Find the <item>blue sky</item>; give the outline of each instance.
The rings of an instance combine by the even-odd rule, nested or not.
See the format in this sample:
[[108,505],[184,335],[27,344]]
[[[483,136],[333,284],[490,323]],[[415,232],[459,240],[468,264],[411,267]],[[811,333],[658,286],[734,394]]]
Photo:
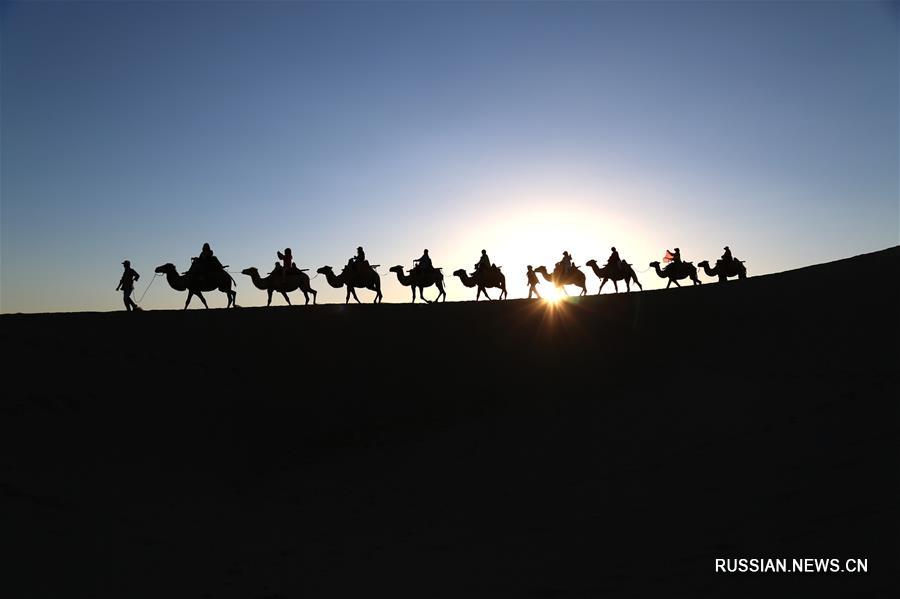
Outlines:
[[[142,275],[139,294],[159,263],[173,262],[184,268],[206,240],[233,271],[254,265],[267,272],[278,250],[290,245],[301,267],[340,266],[361,243],[374,263],[410,265],[425,246],[447,272],[474,264],[482,247],[505,269],[512,297],[524,295],[524,266],[554,263],[567,248],[579,263],[607,257],[610,244],[641,269],[676,245],[688,260],[715,259],[727,243],[757,275],[898,245],[900,218],[898,199],[898,4],[874,2],[420,2],[85,2],[5,3],[0,8],[0,312],[120,310],[121,296],[113,291],[126,257]],[[159,281],[143,301],[146,308],[180,308],[185,298]],[[237,274],[239,304],[264,305],[265,295]],[[410,294],[391,277],[384,278],[385,301],[406,301]],[[343,301],[343,291],[330,289],[319,276],[320,301]],[[475,292],[450,281],[449,299],[470,299]],[[646,272],[645,287],[662,288],[664,281]],[[210,305],[224,305],[224,297],[214,292]],[[600,283],[589,273],[589,291]]]

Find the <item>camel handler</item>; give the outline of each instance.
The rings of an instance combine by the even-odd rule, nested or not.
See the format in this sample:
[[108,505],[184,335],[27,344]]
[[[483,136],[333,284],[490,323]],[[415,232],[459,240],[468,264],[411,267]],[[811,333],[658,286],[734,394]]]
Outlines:
[[527,283],[529,287],[528,299],[531,299],[533,293],[536,295],[537,299],[542,299],[539,293],[536,288],[536,285],[540,282],[536,274],[533,269],[532,265],[528,265],[526,274],[527,278]]
[[124,272],[115,291],[123,290],[123,300],[125,305],[126,311],[142,311],[142,309],[135,303],[131,297],[134,287],[134,283],[138,280],[140,276],[135,270],[131,268],[130,260],[126,260],[121,263],[124,267]]

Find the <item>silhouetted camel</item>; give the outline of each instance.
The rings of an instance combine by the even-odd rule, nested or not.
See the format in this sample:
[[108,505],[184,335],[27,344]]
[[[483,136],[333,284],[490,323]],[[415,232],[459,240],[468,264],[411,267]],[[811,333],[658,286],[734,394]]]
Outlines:
[[209,307],[202,293],[214,290],[218,290],[226,294],[228,299],[228,307],[238,307],[236,303],[236,292],[231,289],[232,283],[236,284],[230,274],[223,270],[214,270],[198,274],[189,272],[181,276],[171,262],[155,268],[155,272],[165,274],[169,285],[176,291],[188,290],[188,296],[184,308],[187,308],[193,296],[197,295],[205,307]]
[[573,265],[568,274],[564,273],[561,267],[557,265],[552,274],[548,274],[547,270],[545,266],[534,267],[534,271],[540,273],[546,281],[553,283],[557,288],[562,289],[565,295],[568,295],[564,285],[574,285],[581,288],[580,296],[588,294],[585,284],[586,278],[583,272]]
[[746,269],[744,262],[735,258],[730,265],[724,265],[721,259],[717,260],[715,268],[710,269],[709,262],[705,260],[699,263],[698,266],[703,268],[707,276],[712,277],[718,277],[719,282],[726,282],[728,278],[736,276],[740,279],[746,279]]
[[603,287],[607,281],[613,281],[615,292],[618,293],[617,282],[621,280],[625,281],[627,292],[630,292],[630,282],[633,280],[636,285],[642,290],[642,288],[631,265],[623,260],[621,262],[621,268],[617,269],[607,265],[601,268],[597,266],[596,260],[593,259],[586,261],[586,265],[590,266],[597,277],[602,279],[598,294],[602,292]]
[[679,280],[686,278],[690,278],[694,285],[700,285],[701,281],[697,277],[697,270],[691,262],[682,262],[679,268],[675,263],[671,263],[663,270],[661,270],[659,261],[654,261],[648,265],[654,268],[659,277],[669,279],[666,289],[674,282],[680,288]]
[[267,307],[271,304],[273,294],[276,290],[282,295],[289,305],[292,305],[287,293],[299,289],[304,294],[306,306],[309,302],[309,293],[313,293],[313,302],[315,306],[317,293],[310,285],[310,278],[305,272],[298,270],[293,270],[283,277],[280,265],[277,269],[264,278],[261,278],[257,269],[253,267],[242,270],[242,274],[250,276],[254,286],[267,292],[268,296]]
[[424,272],[417,269],[413,269],[408,276],[404,274],[404,269],[400,264],[389,269],[392,272],[396,273],[399,281],[402,285],[411,287],[412,291],[412,301],[414,304],[416,297],[416,288],[418,288],[420,297],[428,303],[433,303],[424,297],[424,288],[436,285],[439,292],[435,302],[440,301],[442,297],[446,302],[446,295],[443,284],[444,278],[440,268],[436,268],[429,272]]
[[463,269],[455,270],[453,275],[459,277],[462,283],[468,288],[475,287],[479,288],[476,297],[477,302],[482,292],[490,301],[491,299],[487,293],[486,288],[499,288],[501,291],[499,299],[505,299],[507,295],[505,283],[505,277],[498,267],[490,269],[483,269],[476,271],[475,277],[470,277],[468,273]]
[[340,275],[335,275],[331,266],[324,266],[318,269],[317,273],[324,274],[329,285],[335,288],[347,287],[346,303],[348,303],[351,296],[359,303],[361,303],[356,294],[355,288],[365,288],[376,292],[374,303],[380,303],[382,299],[382,294],[380,288],[380,275],[375,271],[376,265],[359,272],[344,267]]

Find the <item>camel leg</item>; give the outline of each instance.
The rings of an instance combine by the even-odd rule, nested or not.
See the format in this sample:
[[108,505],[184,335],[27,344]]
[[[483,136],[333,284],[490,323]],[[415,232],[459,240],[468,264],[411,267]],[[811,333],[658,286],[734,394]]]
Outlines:
[[282,291],[281,293],[284,298],[288,304],[288,305],[292,305],[290,300],[288,296],[285,292]]
[[204,297],[200,291],[196,291],[195,294],[201,301],[203,303],[204,307],[208,309],[209,307]]
[[314,290],[310,290],[310,291],[313,295],[313,304],[316,305],[317,292]]
[[360,304],[361,303],[355,291],[355,288],[351,287],[349,287],[350,293],[358,304]]
[[672,283],[674,281],[671,279],[669,279],[669,282],[667,284],[666,289],[668,289]]
[[431,301],[424,297],[424,287],[420,287],[419,290],[420,297],[427,303],[429,304],[432,303]]
[[613,282],[615,293],[618,293],[617,281],[615,280],[611,281]]
[[680,287],[680,283],[677,280],[673,279],[670,281],[675,283],[676,287]]
[[483,288],[482,290],[485,296],[489,301],[494,301],[489,296],[486,288]]
[[415,303],[416,297],[416,287],[411,285],[412,295],[412,303]]
[[194,295],[192,291],[189,290],[189,293],[187,299],[185,303],[184,309],[187,309],[190,302],[193,296]]
[[601,293],[604,286],[608,279],[604,278],[601,282],[601,284],[598,291],[598,295]]
[[268,299],[267,302],[267,307],[269,307],[271,303],[273,295],[273,290],[267,290]]

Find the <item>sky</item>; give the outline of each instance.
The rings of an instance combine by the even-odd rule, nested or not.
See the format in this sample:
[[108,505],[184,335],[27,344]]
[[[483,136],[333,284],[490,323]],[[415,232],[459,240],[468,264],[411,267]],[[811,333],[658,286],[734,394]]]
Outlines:
[[[238,272],[249,266],[268,273],[282,248],[291,247],[299,267],[340,266],[362,245],[372,263],[381,265],[385,302],[409,302],[410,294],[387,269],[397,263],[410,267],[425,247],[446,274],[473,266],[484,248],[506,274],[510,298],[526,295],[525,265],[553,265],[567,249],[581,266],[590,258],[604,263],[613,244],[635,268],[646,290],[666,286],[646,265],[677,245],[686,261],[715,260],[727,244],[754,276],[876,251],[900,243],[898,4],[889,2],[268,2],[0,2],[0,313],[122,310],[117,285],[125,258],[141,273],[135,296],[143,295],[156,266],[170,262],[185,270],[205,241],[235,274],[239,305],[264,305],[267,297]],[[144,309],[181,308],[186,297],[158,280],[142,300]],[[321,302],[344,302],[344,291],[329,288],[321,275],[312,281]],[[449,301],[474,299],[475,293],[452,278],[447,285]],[[225,307],[224,294],[206,293],[211,307]],[[600,281],[587,270],[589,293],[596,293]]]

